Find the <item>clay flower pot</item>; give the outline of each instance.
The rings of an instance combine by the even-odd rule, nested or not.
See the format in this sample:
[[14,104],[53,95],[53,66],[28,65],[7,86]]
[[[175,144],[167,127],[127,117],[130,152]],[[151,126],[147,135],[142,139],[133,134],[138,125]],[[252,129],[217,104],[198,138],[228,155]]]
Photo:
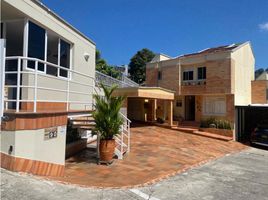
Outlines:
[[100,160],[103,161],[108,162],[112,160],[114,155],[115,147],[115,140],[113,139],[109,140],[100,140],[100,144],[99,148],[100,154]]

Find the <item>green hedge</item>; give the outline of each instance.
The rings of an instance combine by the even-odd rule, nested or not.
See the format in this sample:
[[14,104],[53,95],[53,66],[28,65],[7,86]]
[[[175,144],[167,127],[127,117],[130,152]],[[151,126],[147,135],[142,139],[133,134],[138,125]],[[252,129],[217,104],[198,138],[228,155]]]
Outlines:
[[225,129],[232,130],[232,126],[230,122],[226,120],[217,119],[212,117],[210,118],[209,118],[201,120],[201,122],[200,127],[203,128],[210,128],[214,127],[218,129]]

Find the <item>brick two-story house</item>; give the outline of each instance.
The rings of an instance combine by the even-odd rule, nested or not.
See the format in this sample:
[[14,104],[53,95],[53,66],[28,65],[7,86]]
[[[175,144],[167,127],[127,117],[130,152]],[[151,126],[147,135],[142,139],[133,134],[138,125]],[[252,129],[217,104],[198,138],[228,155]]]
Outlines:
[[187,121],[195,121],[199,122],[203,119],[211,116],[227,120],[234,124],[235,118],[235,106],[242,105],[247,105],[251,103],[251,81],[254,80],[254,67],[255,61],[250,42],[246,42],[241,44],[235,44],[206,49],[201,51],[172,58],[162,54],[157,55],[151,62],[146,65],[146,86],[156,86],[165,88],[176,92],[173,110],[174,119],[178,118],[182,118]]

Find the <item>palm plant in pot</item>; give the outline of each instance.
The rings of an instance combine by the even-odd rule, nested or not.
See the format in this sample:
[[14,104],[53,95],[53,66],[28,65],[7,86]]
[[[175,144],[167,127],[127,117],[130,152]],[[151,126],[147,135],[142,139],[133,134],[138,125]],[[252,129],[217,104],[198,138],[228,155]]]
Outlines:
[[98,134],[100,138],[99,150],[100,154],[100,161],[108,162],[112,161],[114,153],[115,147],[115,143],[114,136],[119,135],[121,126],[123,124],[123,120],[120,114],[120,109],[126,97],[118,96],[112,96],[112,94],[117,87],[116,84],[110,87],[106,87],[104,84],[100,84],[101,87],[104,93],[104,96],[98,95],[94,95],[95,103],[95,110],[93,113],[93,117],[95,120],[95,125],[94,134]]

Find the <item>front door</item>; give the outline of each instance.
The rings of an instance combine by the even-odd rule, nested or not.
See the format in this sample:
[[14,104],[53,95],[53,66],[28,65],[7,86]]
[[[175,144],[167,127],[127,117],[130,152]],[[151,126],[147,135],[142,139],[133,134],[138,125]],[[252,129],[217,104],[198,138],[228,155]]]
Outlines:
[[190,121],[194,121],[195,119],[195,96],[185,96],[185,120]]

